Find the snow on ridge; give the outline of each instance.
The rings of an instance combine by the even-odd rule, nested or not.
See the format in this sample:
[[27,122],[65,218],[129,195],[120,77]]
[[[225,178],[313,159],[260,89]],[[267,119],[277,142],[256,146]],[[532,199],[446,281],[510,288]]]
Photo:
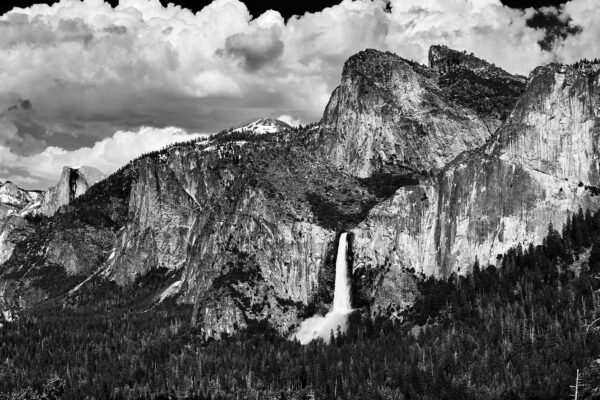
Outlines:
[[260,119],[238,128],[231,130],[231,132],[236,132],[249,131],[259,135],[270,133],[277,133],[289,127],[289,125],[282,121],[266,118],[260,118]]

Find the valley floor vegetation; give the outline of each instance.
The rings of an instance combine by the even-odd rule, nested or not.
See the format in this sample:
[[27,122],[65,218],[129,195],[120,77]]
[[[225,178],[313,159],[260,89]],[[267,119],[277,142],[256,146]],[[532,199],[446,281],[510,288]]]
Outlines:
[[[72,308],[65,304],[52,304],[24,313],[18,321],[0,328],[0,399],[300,399],[388,399],[401,400],[466,399],[566,399],[571,394],[578,368],[580,372],[579,399],[600,399],[600,323],[592,324],[600,315],[600,215],[580,211],[568,220],[560,233],[551,226],[542,245],[516,248],[498,257],[498,266],[480,267],[476,262],[470,274],[445,280],[419,279],[420,298],[400,319],[374,318],[361,309],[351,315],[348,331],[326,343],[317,340],[306,346],[284,339],[265,326],[253,326],[246,331],[220,341],[201,342],[198,329],[190,325],[191,307],[166,303],[150,308],[143,295],[152,292],[152,276],[137,286],[150,288],[145,291],[97,286],[84,307]],[[91,301],[101,292],[103,301]]]

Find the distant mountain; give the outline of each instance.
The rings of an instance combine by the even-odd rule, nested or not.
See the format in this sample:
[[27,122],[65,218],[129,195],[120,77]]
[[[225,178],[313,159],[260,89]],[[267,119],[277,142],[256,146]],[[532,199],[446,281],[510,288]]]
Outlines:
[[56,186],[50,188],[45,192],[33,190],[26,190],[19,188],[12,182],[6,182],[0,185],[0,265],[9,258],[17,242],[30,232],[31,225],[25,218],[43,215],[51,216],[62,206],[68,204],[76,198],[80,196],[91,186],[104,178],[104,174],[92,167],[80,167],[76,168],[64,167],[60,179]]
[[0,218],[15,214],[20,212],[33,202],[40,202],[43,196],[43,193],[39,191],[25,190],[18,187],[13,182],[8,181],[3,183],[0,182]]
[[288,124],[282,121],[275,119],[265,118],[261,118],[255,121],[238,128],[232,129],[231,132],[250,132],[258,135],[267,134],[278,133],[287,130],[291,128]]
[[68,204],[72,201],[86,192],[88,188],[106,177],[101,171],[93,167],[83,166],[74,168],[65,166],[63,169],[57,185],[52,187],[45,193],[42,208],[42,212],[47,215],[51,216],[61,207]]
[[11,233],[15,228],[23,225],[22,217],[39,213],[43,198],[43,192],[37,191],[30,191],[22,189],[12,182],[8,181],[0,184],[0,265],[10,257],[15,244],[9,238]]

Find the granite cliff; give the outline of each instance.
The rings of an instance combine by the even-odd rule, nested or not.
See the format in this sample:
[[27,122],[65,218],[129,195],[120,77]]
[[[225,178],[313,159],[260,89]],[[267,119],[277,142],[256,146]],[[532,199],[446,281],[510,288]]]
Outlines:
[[6,182],[0,185],[0,265],[9,259],[17,243],[29,233],[27,227],[31,227],[27,218],[39,216],[41,214],[51,216],[62,206],[68,204],[87,190],[93,184],[103,179],[104,175],[98,170],[92,167],[84,167],[76,168],[64,167],[58,183],[45,192],[34,190],[26,190],[19,188],[12,182]]
[[21,236],[12,232],[21,228],[26,224],[24,217],[38,212],[43,198],[43,193],[38,191],[23,190],[13,183],[9,181],[0,184],[0,265],[9,258],[16,243]]
[[89,187],[105,178],[105,176],[102,172],[95,168],[87,166],[73,168],[64,166],[61,175],[57,184],[46,191],[41,209],[43,213],[49,216],[53,215],[60,207],[69,203],[86,192]]
[[[559,230],[566,218],[580,209],[595,211],[600,205],[598,194],[598,91],[599,85],[597,68],[582,69],[564,65],[553,64],[536,69],[531,73],[525,93],[521,95],[509,116],[489,142],[477,149],[463,153],[450,163],[435,177],[422,181],[417,185],[402,188],[390,199],[374,208],[364,222],[354,231],[355,267],[358,271],[373,268],[381,274],[378,278],[382,285],[394,287],[403,284],[404,270],[411,269],[427,274],[447,277],[452,273],[467,273],[476,260],[485,265],[496,264],[503,253],[512,246],[540,243],[548,231],[549,222]],[[375,301],[383,308],[402,301],[401,296],[395,299],[388,296]]]
[[[413,171],[425,174],[436,174],[462,152],[482,146],[493,134],[501,122],[502,112],[498,111],[510,108],[524,87],[524,79],[504,72],[489,73],[490,66],[482,60],[465,64],[459,68],[441,68],[444,57],[439,50],[431,49],[432,68],[428,68],[389,53],[367,50],[351,57],[344,66],[341,85],[335,89],[323,116],[320,143],[320,153],[335,165],[359,177],[367,177],[382,171],[398,172]],[[488,102],[490,110],[481,109],[482,99]],[[464,96],[456,96],[458,91]]]

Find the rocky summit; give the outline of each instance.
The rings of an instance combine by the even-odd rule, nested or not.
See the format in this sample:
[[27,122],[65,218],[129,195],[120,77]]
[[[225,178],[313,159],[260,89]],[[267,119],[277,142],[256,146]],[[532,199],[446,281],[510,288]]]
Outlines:
[[288,124],[282,121],[277,119],[265,118],[260,118],[252,122],[230,131],[233,133],[250,132],[258,135],[265,134],[269,134],[281,132],[287,130],[291,128]]
[[105,176],[102,172],[95,168],[87,166],[73,168],[66,166],[63,169],[57,185],[50,188],[45,192],[42,208],[42,212],[49,216],[53,215],[61,206],[68,204],[76,198],[86,192],[89,187],[105,178]]
[[[600,84],[597,67],[552,64],[536,68],[528,78],[511,74],[472,55],[435,45],[430,51],[428,67],[392,54],[369,49],[352,56],[344,66],[340,85],[334,91],[320,122],[296,129],[279,121],[262,119],[240,128],[226,130],[208,139],[180,144],[138,158],[107,178],[92,168],[64,169],[59,184],[45,194],[40,217],[12,220],[11,239],[1,239],[0,297],[11,313],[51,302],[75,308],[92,298],[98,301],[133,286],[144,296],[140,303],[146,308],[168,301],[193,307],[192,320],[206,338],[216,338],[263,323],[287,336],[309,312],[332,303],[338,237],[348,231],[353,306],[375,313],[393,313],[412,304],[418,295],[414,272],[440,277],[468,273],[476,261],[484,265],[501,265],[501,257],[510,247],[541,243],[550,222],[558,229],[579,207],[593,211],[600,209],[600,165],[598,105]],[[34,199],[10,187],[0,186],[5,209],[15,214]]]

